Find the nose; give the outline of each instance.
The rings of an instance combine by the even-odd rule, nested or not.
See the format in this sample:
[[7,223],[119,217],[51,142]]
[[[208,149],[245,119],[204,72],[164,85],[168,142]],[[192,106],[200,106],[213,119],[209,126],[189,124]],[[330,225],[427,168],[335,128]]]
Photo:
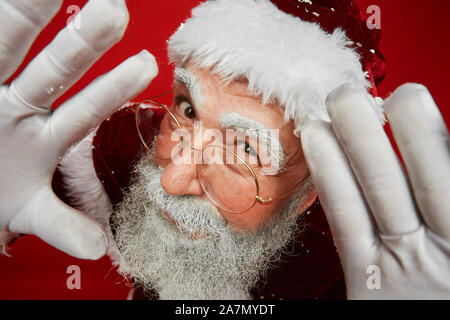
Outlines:
[[204,192],[199,180],[195,164],[180,164],[171,162],[165,169],[160,181],[162,188],[170,195],[182,195],[187,194],[200,196],[204,194]]
[[[162,188],[170,195],[187,195],[185,194],[201,196],[204,192],[199,179],[196,167],[196,163],[200,163],[202,159],[201,144],[202,146],[203,140],[201,128],[197,133],[193,132],[188,132],[187,136],[183,137],[189,142],[183,146],[179,144],[180,149],[175,146],[172,150],[172,157],[176,156],[167,162],[166,161],[166,166],[160,181]],[[189,147],[193,144],[195,144],[194,148]]]

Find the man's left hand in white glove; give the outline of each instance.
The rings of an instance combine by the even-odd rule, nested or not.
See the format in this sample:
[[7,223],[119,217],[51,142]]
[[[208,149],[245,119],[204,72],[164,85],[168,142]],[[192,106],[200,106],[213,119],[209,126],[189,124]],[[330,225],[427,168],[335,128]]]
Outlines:
[[[75,20],[59,33],[56,37],[26,68],[10,85],[0,85],[0,237],[7,238],[8,232],[36,235],[53,246],[75,257],[89,259],[97,259],[104,255],[108,245],[104,231],[96,222],[60,201],[53,192],[51,186],[52,177],[56,167],[68,148],[85,136],[112,112],[145,89],[157,73],[157,66],[153,56],[146,51],[128,59],[112,71],[95,81],[82,91],[61,105],[55,112],[50,111],[53,102],[72,86],[100,56],[122,38],[130,17],[123,0],[89,1],[79,14],[79,24],[75,24]],[[35,38],[61,6],[62,0],[0,0],[0,83],[4,83],[19,66]]]
[[303,128],[302,135],[303,148],[323,207],[332,232],[345,274],[348,298],[356,299],[450,299],[450,156],[448,131],[439,111],[427,89],[421,85],[407,84],[398,89],[383,105],[396,141],[406,166],[407,174],[403,169],[367,97],[367,93],[344,85],[331,94],[327,101],[331,124],[320,121],[311,121]]

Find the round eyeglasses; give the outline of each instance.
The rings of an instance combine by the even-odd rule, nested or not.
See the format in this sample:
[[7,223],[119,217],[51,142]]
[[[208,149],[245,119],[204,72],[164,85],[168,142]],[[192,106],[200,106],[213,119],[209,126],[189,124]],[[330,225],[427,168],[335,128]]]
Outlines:
[[[281,199],[289,195],[293,189],[305,181],[307,177],[277,197],[263,197],[259,180],[265,180],[269,178],[261,172],[261,167],[257,160],[254,151],[244,139],[235,139],[231,142],[216,141],[201,148],[196,147],[191,143],[190,134],[193,130],[193,122],[176,115],[168,109],[170,108],[152,99],[141,101],[134,108],[136,125],[140,139],[147,150],[155,157],[161,160],[168,160],[173,161],[173,157],[186,150],[200,154],[198,159],[195,163],[197,174],[200,184],[209,200],[217,207],[227,212],[237,214],[246,212],[253,208],[257,203],[261,205],[269,205],[275,200]],[[173,141],[165,141],[164,145],[170,144],[171,155],[161,155],[156,148],[156,140],[160,132],[160,125],[154,122],[156,118],[160,118],[162,113],[166,113],[163,120],[168,122],[162,130],[166,130],[164,136],[172,136],[172,133],[177,131],[179,139],[170,139]],[[189,160],[192,160],[189,153]]]

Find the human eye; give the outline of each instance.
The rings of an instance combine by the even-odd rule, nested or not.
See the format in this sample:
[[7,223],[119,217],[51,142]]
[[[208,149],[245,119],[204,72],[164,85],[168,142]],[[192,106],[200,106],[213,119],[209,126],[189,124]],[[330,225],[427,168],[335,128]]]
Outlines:
[[190,101],[185,97],[181,96],[176,98],[176,110],[179,115],[185,119],[191,120],[195,120],[196,119],[196,115],[195,110]]
[[237,154],[243,156],[248,164],[255,165],[260,165],[260,161],[259,156],[255,149],[251,144],[249,141],[243,140],[238,140],[236,144],[237,150]]

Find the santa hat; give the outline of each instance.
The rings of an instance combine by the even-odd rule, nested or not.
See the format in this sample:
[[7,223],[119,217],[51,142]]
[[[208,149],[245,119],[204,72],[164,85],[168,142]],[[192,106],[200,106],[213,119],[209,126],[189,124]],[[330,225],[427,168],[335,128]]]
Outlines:
[[[243,76],[249,80],[249,89],[256,95],[262,94],[263,102],[276,101],[283,107],[286,120],[293,119],[296,124],[297,132],[306,118],[330,121],[326,109],[326,98],[329,93],[344,83],[349,83],[358,88],[365,88],[376,97],[375,83],[380,81],[384,75],[385,65],[383,57],[377,47],[379,40],[379,30],[369,30],[358,8],[351,0],[214,0],[202,3],[192,11],[192,17],[183,23],[168,41],[168,50],[170,59],[177,64],[183,64],[189,61],[200,67],[209,69],[223,78],[226,82]],[[374,107],[380,119],[384,119],[380,106],[372,99]]]
[[[262,96],[264,101],[275,100],[284,108],[286,119],[294,119],[298,129],[306,118],[329,120],[325,104],[327,95],[342,84],[349,82],[358,87],[366,89],[376,97],[375,85],[384,77],[385,67],[384,59],[378,49],[380,31],[368,29],[358,9],[352,0],[251,0],[211,0],[203,3],[193,10],[192,15],[174,34],[169,41],[169,56],[174,63],[181,64],[190,61],[203,68],[209,68],[227,81],[244,76],[249,80],[249,89]],[[107,231],[110,242],[109,255],[118,263],[119,256],[109,229],[109,217],[112,212],[112,206],[122,200],[122,190],[128,186],[131,170],[142,146],[136,131],[133,113],[125,107],[103,122],[95,134],[91,134],[67,153],[60,168],[72,204],[102,224]],[[373,98],[375,109],[383,120],[382,111]]]

